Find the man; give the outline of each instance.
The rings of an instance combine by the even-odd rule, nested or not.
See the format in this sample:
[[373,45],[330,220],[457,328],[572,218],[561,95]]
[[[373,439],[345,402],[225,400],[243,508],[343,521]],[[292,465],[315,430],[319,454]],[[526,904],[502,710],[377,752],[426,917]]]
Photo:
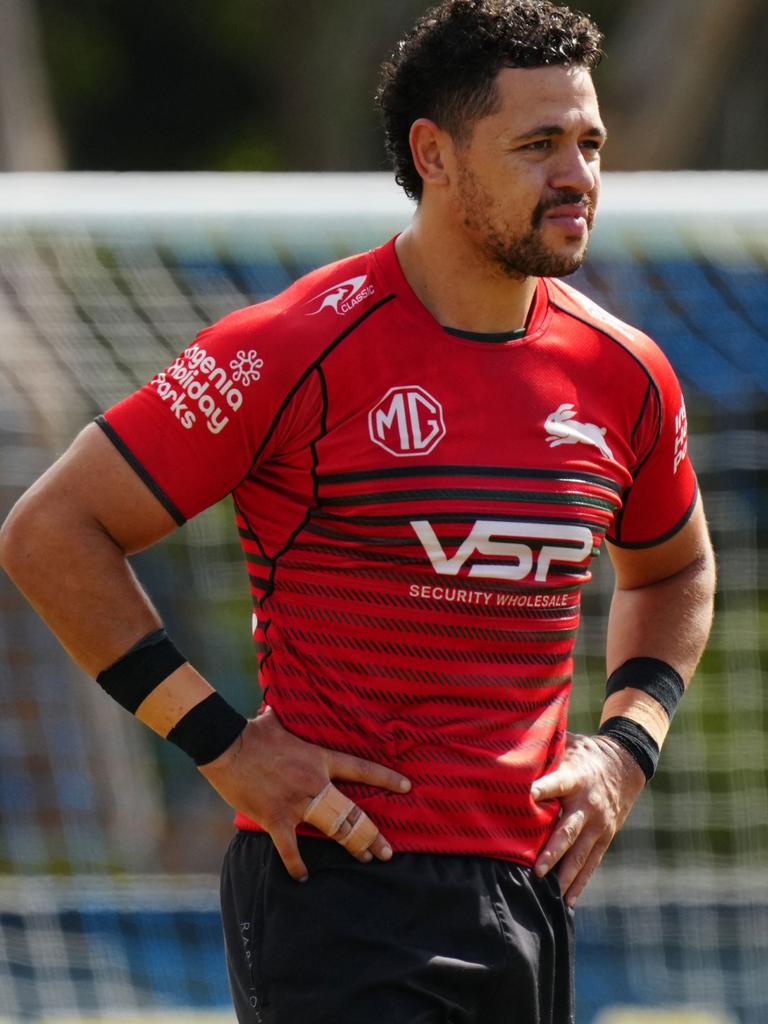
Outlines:
[[[559,1024],[573,1020],[571,909],[653,770],[674,709],[705,645],[711,614],[714,565],[686,443],[684,406],[675,376],[656,345],[558,280],[581,265],[598,197],[600,154],[605,138],[590,72],[599,59],[601,36],[589,19],[543,0],[447,0],[420,20],[384,69],[379,99],[398,180],[419,203],[411,226],[391,243],[312,273],[269,302],[232,314],[200,335],[171,366],[88,428],[12,512],[2,534],[3,564],[82,666],[142,721],[186,750],[237,815],[238,831],[224,863],[222,894],[230,978],[239,1020],[291,1024],[406,1024],[448,1022]],[[173,646],[125,559],[230,492],[251,580],[264,707],[247,724]],[[580,589],[605,538],[617,575],[606,650],[609,680],[600,731],[592,737],[565,734]]]

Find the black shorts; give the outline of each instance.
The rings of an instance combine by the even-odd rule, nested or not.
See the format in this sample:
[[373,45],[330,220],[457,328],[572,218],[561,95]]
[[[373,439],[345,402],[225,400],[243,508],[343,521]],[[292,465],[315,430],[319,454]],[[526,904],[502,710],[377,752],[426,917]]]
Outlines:
[[572,913],[562,900],[555,876],[538,879],[531,870],[511,862],[463,855],[396,854],[390,862],[359,863],[333,841],[300,837],[300,850],[310,873],[307,883],[291,880],[267,834],[239,832],[230,845],[223,865],[221,893],[229,976],[239,1024],[570,1024],[574,1021]]

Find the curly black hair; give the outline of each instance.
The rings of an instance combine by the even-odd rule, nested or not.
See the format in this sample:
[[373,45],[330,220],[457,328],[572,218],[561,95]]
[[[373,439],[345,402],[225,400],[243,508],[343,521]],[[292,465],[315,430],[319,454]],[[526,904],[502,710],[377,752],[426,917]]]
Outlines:
[[602,57],[602,34],[589,16],[546,0],[445,0],[421,16],[383,65],[376,100],[382,115],[387,150],[394,166],[396,180],[412,199],[421,199],[422,181],[413,163],[408,137],[412,123],[421,116],[435,121],[458,141],[466,138],[475,120],[493,113],[499,102],[494,80],[501,69],[508,67],[527,68],[555,65],[595,68]]

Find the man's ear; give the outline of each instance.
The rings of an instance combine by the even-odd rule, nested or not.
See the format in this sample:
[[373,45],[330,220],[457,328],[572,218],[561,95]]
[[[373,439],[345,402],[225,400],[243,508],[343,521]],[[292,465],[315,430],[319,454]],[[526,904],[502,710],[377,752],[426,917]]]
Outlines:
[[443,186],[448,183],[447,163],[446,157],[451,144],[451,139],[448,133],[441,129],[431,119],[419,118],[412,124],[409,135],[409,142],[415,167],[425,185]]

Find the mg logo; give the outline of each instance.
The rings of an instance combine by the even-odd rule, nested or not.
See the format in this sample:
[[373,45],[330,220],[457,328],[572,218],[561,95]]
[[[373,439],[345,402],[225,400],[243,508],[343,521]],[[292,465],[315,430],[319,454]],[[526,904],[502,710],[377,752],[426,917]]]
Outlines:
[[390,389],[369,413],[369,432],[371,440],[394,456],[401,457],[425,455],[431,452],[445,435],[446,431],[442,408],[439,402],[419,386],[401,386]]

